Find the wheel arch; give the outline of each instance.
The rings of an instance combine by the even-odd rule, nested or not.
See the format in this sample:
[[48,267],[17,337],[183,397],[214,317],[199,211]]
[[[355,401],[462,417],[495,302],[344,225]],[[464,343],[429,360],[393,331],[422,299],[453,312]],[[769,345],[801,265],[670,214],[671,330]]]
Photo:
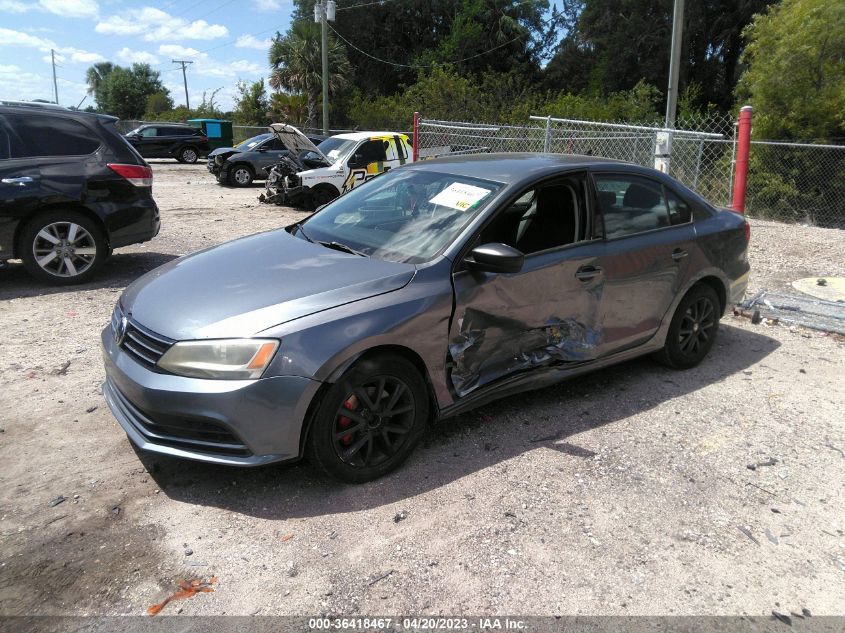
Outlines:
[[22,236],[27,227],[39,217],[47,213],[63,210],[70,210],[80,213],[95,222],[105,238],[107,248],[111,248],[110,241],[110,234],[102,218],[92,210],[80,203],[72,202],[61,202],[48,204],[41,207],[30,217],[23,221],[19,222],[15,230],[13,246],[13,253],[16,258],[21,256],[22,248],[21,242]]
[[696,281],[696,283],[688,289],[686,294],[690,292],[696,285],[706,285],[711,287],[715,291],[720,303],[720,315],[724,315],[727,305],[727,290],[723,281],[714,275],[708,275]]

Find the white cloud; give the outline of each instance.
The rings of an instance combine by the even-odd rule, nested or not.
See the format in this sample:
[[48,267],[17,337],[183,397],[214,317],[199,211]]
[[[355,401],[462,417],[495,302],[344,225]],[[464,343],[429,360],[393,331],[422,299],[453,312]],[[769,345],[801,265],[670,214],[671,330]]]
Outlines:
[[197,73],[206,76],[231,79],[244,76],[253,77],[259,74],[263,71],[263,67],[255,63],[244,60],[239,60],[227,63],[217,62],[210,60],[206,60],[197,65]]
[[193,60],[198,59],[207,59],[207,54],[201,52],[196,49],[175,44],[163,44],[159,46],[158,53],[164,56],[177,57],[183,59]]
[[[73,63],[94,63],[106,60],[102,55],[72,47],[61,47],[51,40],[39,37],[26,33],[0,27],[0,46],[19,46],[35,48],[42,52],[48,52],[52,49],[58,53],[56,57],[57,61],[69,61]],[[44,56],[44,60],[50,62],[50,56]]]
[[15,65],[6,65],[0,64],[0,74],[9,73],[17,73],[21,71],[19,67]]
[[266,12],[277,11],[281,9],[284,3],[283,0],[255,0],[254,4],[256,11]]
[[271,40],[269,38],[261,40],[250,34],[246,34],[239,37],[236,42],[236,47],[247,48],[251,48],[259,50],[267,50],[271,44]]
[[51,13],[62,17],[77,18],[96,18],[99,10],[97,0],[38,0],[38,2],[23,2],[19,0],[0,0],[0,11],[11,13],[25,13],[31,11],[37,11]]
[[97,17],[99,9],[97,2],[94,0],[39,0],[39,4],[40,8],[50,13],[64,17],[93,18]]
[[10,13],[24,13],[35,8],[35,5],[22,2],[18,0],[0,0],[0,11]]
[[152,7],[145,7],[139,10],[131,10],[127,12],[128,17],[113,15],[99,22],[94,29],[99,33],[113,35],[137,35],[148,41],[159,41],[169,39],[178,39],[209,40],[227,36],[229,31],[225,26],[217,24],[210,24],[204,20],[189,22],[185,19],[172,16],[168,13]]
[[159,62],[159,58],[154,54],[144,51],[134,51],[126,47],[124,47],[116,53],[116,58],[120,61],[128,63],[139,63],[156,64]]

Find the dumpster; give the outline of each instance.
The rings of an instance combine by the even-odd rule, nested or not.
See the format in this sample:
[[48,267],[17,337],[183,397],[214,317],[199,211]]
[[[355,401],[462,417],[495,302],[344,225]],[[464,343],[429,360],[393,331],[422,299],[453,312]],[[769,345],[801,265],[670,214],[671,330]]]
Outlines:
[[193,126],[202,130],[208,138],[208,142],[212,150],[222,147],[231,147],[233,144],[233,135],[232,122],[218,119],[191,119],[187,122]]

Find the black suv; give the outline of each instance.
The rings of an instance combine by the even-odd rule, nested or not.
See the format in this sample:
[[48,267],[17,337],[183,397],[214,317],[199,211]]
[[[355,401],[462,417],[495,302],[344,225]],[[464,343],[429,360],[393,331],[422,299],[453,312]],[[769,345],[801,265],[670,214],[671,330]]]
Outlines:
[[54,106],[0,102],[0,264],[17,257],[34,277],[52,284],[65,285],[87,281],[116,247],[147,241],[157,235],[160,227],[159,211],[152,197],[152,170],[115,128],[117,118],[74,111]]
[[207,155],[210,150],[208,139],[201,130],[187,125],[173,124],[144,124],[126,134],[126,138],[144,158],[163,158],[172,157],[183,163],[196,163],[199,157]]

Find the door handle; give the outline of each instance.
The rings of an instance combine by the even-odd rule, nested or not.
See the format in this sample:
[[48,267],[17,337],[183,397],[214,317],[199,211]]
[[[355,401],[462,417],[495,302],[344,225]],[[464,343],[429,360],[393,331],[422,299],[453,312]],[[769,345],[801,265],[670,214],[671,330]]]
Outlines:
[[672,254],[672,258],[674,261],[678,261],[688,256],[688,251],[681,249],[675,249]]
[[25,186],[25,185],[33,182],[33,178],[26,176],[21,177],[13,178],[3,178],[1,182],[4,184],[7,184],[21,186]]
[[581,281],[588,281],[592,279],[598,275],[602,273],[601,267],[595,266],[585,266],[580,268],[579,268],[575,275],[576,278]]

